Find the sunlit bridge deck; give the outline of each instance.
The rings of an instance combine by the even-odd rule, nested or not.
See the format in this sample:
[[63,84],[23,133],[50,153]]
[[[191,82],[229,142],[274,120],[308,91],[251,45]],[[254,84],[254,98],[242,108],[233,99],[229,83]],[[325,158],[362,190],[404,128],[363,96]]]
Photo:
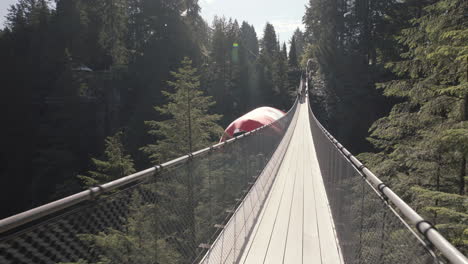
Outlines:
[[309,124],[309,114],[308,107],[306,103],[299,105],[298,121],[294,129],[293,135],[271,190],[240,259],[240,263],[343,263],[337,239],[325,189],[316,154]]

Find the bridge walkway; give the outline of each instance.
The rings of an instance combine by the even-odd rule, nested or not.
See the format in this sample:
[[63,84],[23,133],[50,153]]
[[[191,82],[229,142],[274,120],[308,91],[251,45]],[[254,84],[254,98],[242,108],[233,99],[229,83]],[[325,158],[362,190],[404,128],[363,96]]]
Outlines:
[[333,221],[329,207],[327,196],[315,150],[309,122],[308,100],[300,105],[299,114],[293,135],[271,190],[241,257],[239,263],[316,263],[339,264],[344,263],[340,252],[340,248],[335,234]]

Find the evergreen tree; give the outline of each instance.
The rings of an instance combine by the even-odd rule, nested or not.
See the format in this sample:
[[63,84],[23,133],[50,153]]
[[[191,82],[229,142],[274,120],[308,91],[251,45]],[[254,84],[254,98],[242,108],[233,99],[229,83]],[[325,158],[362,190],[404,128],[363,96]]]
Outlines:
[[[124,126],[128,135],[128,151],[132,154],[138,167],[147,167],[147,161],[138,149],[152,140],[146,134],[143,121],[154,117],[153,104],[160,105],[163,101],[160,88],[169,75],[170,70],[175,68],[184,56],[192,56],[197,66],[207,61],[207,45],[210,38],[208,27],[199,14],[199,7],[196,0],[116,0],[77,1],[57,0],[55,6],[49,0],[19,0],[10,9],[0,37],[0,61],[2,92],[0,107],[4,113],[14,113],[2,116],[2,123],[15,124],[1,129],[0,175],[10,179],[9,187],[1,188],[0,193],[2,200],[8,201],[14,197],[13,192],[22,192],[14,203],[7,202],[0,214],[7,216],[73,193],[79,190],[76,174],[84,174],[89,166],[89,156],[95,156],[103,152],[105,138]],[[28,131],[28,137],[24,137],[24,131]]]
[[100,0],[96,6],[98,16],[101,20],[98,24],[100,28],[98,35],[98,42],[103,51],[106,56],[104,60],[106,66],[108,65],[112,66],[117,65],[126,65],[128,60],[128,53],[126,45],[126,37],[128,29],[128,0]]
[[259,45],[257,35],[254,27],[246,22],[244,21],[241,26],[240,33],[241,44],[245,52],[245,54],[250,62],[254,62],[257,58],[259,54]]
[[161,138],[154,144],[150,144],[142,148],[142,149],[154,163],[160,163],[205,147],[209,145],[215,137],[220,135],[222,130],[216,123],[221,117],[219,114],[209,114],[209,108],[215,104],[211,97],[204,95],[200,88],[199,76],[196,74],[197,70],[192,67],[192,60],[185,58],[177,72],[170,72],[175,81],[168,81],[168,85],[172,88],[172,91],[164,91],[163,93],[168,100],[168,103],[160,107],[155,107],[156,111],[165,116],[172,118],[162,121],[148,121],[144,122],[150,127],[149,134]]
[[230,19],[228,24],[227,33],[227,43],[225,43],[229,46],[228,71],[228,84],[229,89],[225,95],[230,100],[227,103],[227,108],[225,114],[233,120],[242,113],[239,108],[242,100],[241,95],[242,90],[240,86],[240,67],[241,67],[239,54],[240,50],[240,29],[237,20],[234,20],[234,22]]
[[[150,144],[142,148],[153,162],[158,163],[183,155],[208,146],[213,141],[214,137],[221,135],[222,129],[216,123],[222,116],[208,113],[209,109],[215,104],[211,97],[204,95],[199,86],[200,84],[196,69],[192,67],[192,61],[186,57],[182,62],[180,67],[177,72],[170,72],[175,81],[168,81],[168,85],[174,90],[162,92],[168,99],[168,103],[160,107],[154,108],[163,115],[172,118],[162,121],[146,121],[145,123],[150,127],[149,134],[154,136],[158,136],[159,140],[154,144]],[[197,190],[199,182],[194,180],[194,172],[195,168],[190,161],[186,166],[186,171],[180,173],[184,175],[181,179],[177,179],[164,183],[165,186],[183,186],[186,190],[186,196],[177,202],[172,203],[172,206],[179,206],[187,208],[183,211],[182,219],[187,219],[187,229],[181,235],[188,248],[196,248],[197,235],[196,216],[195,211],[198,201],[195,200],[194,194]],[[161,191],[161,195],[171,197],[171,192]],[[192,252],[187,252],[186,258],[193,258]]]
[[264,30],[263,38],[261,42],[261,53],[263,56],[274,57],[280,51],[279,49],[278,40],[277,38],[275,29],[273,25],[269,23],[266,23]]
[[275,97],[273,101],[274,105],[275,106],[285,111],[291,107],[293,101],[290,97],[288,73],[289,72],[287,52],[287,48],[284,42],[281,51],[277,56],[275,63],[276,67],[275,66],[276,71],[274,74],[274,84],[278,89],[278,93]]
[[140,263],[144,264],[163,263],[181,263],[183,259],[174,246],[169,243],[165,238],[160,237],[162,226],[157,222],[161,221],[162,216],[158,214],[158,204],[145,203],[139,191],[134,191],[131,195],[131,201],[128,209],[129,212],[124,225],[119,229],[109,228],[96,234],[83,234],[79,235],[80,239],[87,243],[90,248],[100,253],[97,262],[90,262],[82,259],[74,264],[89,264],[94,263],[98,264],[107,263]]
[[412,197],[413,204],[435,223],[442,233],[465,252],[467,248],[465,232],[468,218],[466,204],[460,201],[466,198],[466,168],[468,129],[466,114],[468,87],[466,72],[467,35],[466,31],[467,23],[462,10],[468,7],[466,1],[452,0],[441,0],[424,7],[419,17],[412,20],[411,26],[403,30],[398,38],[400,43],[408,47],[399,60],[390,62],[386,65],[398,76],[393,80],[378,85],[384,91],[385,95],[402,98],[403,102],[394,106],[390,114],[374,123],[370,140],[375,146],[383,151],[379,154],[364,156],[384,177],[389,177],[391,182],[395,182],[399,191]]
[[317,112],[317,114],[339,141],[348,146],[354,152],[359,152],[367,150],[371,147],[364,139],[367,135],[367,128],[387,111],[390,106],[389,100],[383,98],[380,92],[376,90],[373,81],[388,73],[388,71],[382,70],[383,66],[377,63],[376,54],[388,54],[383,51],[378,51],[376,47],[389,48],[380,43],[392,43],[392,37],[385,34],[385,30],[377,31],[375,27],[390,23],[386,20],[393,15],[391,8],[394,3],[393,1],[370,1],[366,0],[348,1],[336,1],[310,0],[303,20],[306,27],[305,35],[308,42],[307,56],[303,58],[303,64],[311,57],[316,60],[319,69],[314,77],[320,84],[320,89],[311,89],[315,98],[321,102],[319,108],[327,112]]
[[232,68],[231,57],[232,42],[235,37],[235,32],[232,32],[232,19],[230,23],[223,17],[221,18],[215,17],[213,24],[213,33],[210,52],[210,59],[208,92],[218,104],[215,105],[215,111],[224,114],[223,123],[229,123],[234,116],[232,114],[232,91],[234,87],[231,77]]
[[258,59],[259,55],[259,45],[256,33],[254,27],[245,22],[243,22],[240,28],[236,20],[215,17],[213,24],[213,31],[210,49],[209,63],[207,77],[207,88],[208,94],[212,95],[218,104],[215,107],[216,112],[222,113],[223,117],[221,123],[226,126],[236,118],[263,103],[259,83],[258,71],[259,63]]
[[257,35],[253,26],[244,21],[241,26],[239,39],[240,39],[240,80],[239,84],[241,92],[240,96],[240,112],[245,113],[259,105],[260,94],[257,69],[257,61],[259,54],[259,45]]
[[296,51],[296,55],[299,63],[301,60],[304,53],[306,42],[304,34],[298,27],[294,32],[293,37],[295,41]]
[[275,30],[272,24],[267,23],[264,30],[263,38],[260,43],[260,54],[259,59],[261,71],[260,74],[260,82],[262,101],[260,101],[264,104],[272,104],[280,93],[280,89],[278,81],[278,76],[274,75],[278,73],[278,62],[280,58],[280,51],[276,34]]
[[104,160],[100,160],[92,157],[92,162],[96,169],[96,171],[89,171],[89,176],[79,175],[78,178],[81,179],[86,187],[93,187],[131,174],[135,172],[133,161],[130,155],[126,155],[122,141],[123,133],[118,131],[117,133],[106,138],[105,143]]
[[298,54],[301,54],[298,52],[302,52],[302,48],[299,49],[296,43],[296,38],[302,38],[302,32],[298,29],[297,29],[291,39],[288,60],[288,69],[287,76],[288,80],[287,85],[288,85],[287,90],[287,94],[290,99],[289,105],[296,98],[297,94],[297,88],[299,84],[299,81],[301,77],[301,70],[299,66]]
[[[1,52],[0,68],[2,72],[0,78],[2,95],[0,101],[0,108],[2,112],[0,122],[9,125],[2,128],[0,132],[0,144],[2,148],[0,156],[2,167],[0,171],[1,177],[8,180],[9,184],[0,189],[0,198],[5,202],[0,214],[4,217],[40,204],[47,200],[52,192],[57,180],[62,180],[64,175],[70,176],[69,172],[75,168],[58,168],[57,164],[70,162],[73,164],[77,159],[70,158],[70,150],[65,148],[61,155],[57,155],[57,163],[53,164],[49,161],[40,164],[45,167],[35,167],[41,151],[38,146],[43,144],[41,135],[39,131],[42,127],[43,113],[45,109],[42,99],[52,88],[59,71],[57,66],[59,59],[56,42],[50,28],[54,13],[46,1],[40,0],[35,1],[21,0],[10,7],[6,17],[5,30],[0,39]],[[46,179],[41,173],[53,167]],[[24,132],[28,130],[28,136],[24,137]],[[65,173],[61,176],[58,172]]]
[[298,66],[297,48],[296,45],[295,37],[293,36],[291,40],[291,44],[289,54],[289,66],[292,68],[297,68]]

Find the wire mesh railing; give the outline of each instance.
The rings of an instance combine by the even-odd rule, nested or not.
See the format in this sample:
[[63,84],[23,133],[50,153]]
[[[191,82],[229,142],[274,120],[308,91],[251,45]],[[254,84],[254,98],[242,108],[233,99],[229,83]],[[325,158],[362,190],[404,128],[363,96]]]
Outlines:
[[252,187],[238,205],[232,216],[212,245],[208,245],[209,249],[199,263],[204,264],[233,263],[238,263],[242,253],[263,207],[264,203],[267,198],[277,173],[290,142],[297,119],[298,114],[297,109],[297,101],[289,113],[292,118],[284,137],[275,152],[272,156],[268,163],[259,175]]
[[345,263],[419,263],[423,264],[434,263],[446,263],[445,259],[449,259],[451,263],[467,263],[466,258],[439,234],[430,223],[424,220],[343,147],[320,123],[309,108],[310,123],[317,155],[319,162],[335,226]]
[[337,235],[340,242],[343,256],[346,263],[418,263],[422,264],[431,263],[439,263],[430,249],[401,219],[394,211],[389,210],[388,202],[369,184],[365,178],[327,137],[310,110],[310,124],[325,186],[332,213]]
[[[258,177],[264,169],[284,136],[295,112],[295,106],[284,117],[269,125],[219,144],[156,167],[80,193],[32,210],[0,221],[0,264],[43,263],[192,263],[206,254],[207,246],[212,243],[240,203],[251,190],[254,181],[265,181]],[[251,208],[261,206],[252,199]],[[238,229],[234,234],[240,236]]]

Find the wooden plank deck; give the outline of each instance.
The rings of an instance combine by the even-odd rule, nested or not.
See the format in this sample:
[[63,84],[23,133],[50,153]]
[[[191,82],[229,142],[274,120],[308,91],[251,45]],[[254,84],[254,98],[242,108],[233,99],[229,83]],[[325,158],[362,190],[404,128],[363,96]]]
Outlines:
[[309,263],[338,264],[344,263],[334,229],[333,221],[329,207],[328,201],[315,150],[309,123],[308,100],[304,100],[307,102],[300,105],[298,120],[290,143],[274,183],[257,222],[238,263],[252,264],[265,263]]

